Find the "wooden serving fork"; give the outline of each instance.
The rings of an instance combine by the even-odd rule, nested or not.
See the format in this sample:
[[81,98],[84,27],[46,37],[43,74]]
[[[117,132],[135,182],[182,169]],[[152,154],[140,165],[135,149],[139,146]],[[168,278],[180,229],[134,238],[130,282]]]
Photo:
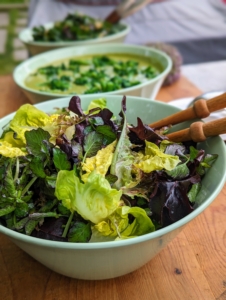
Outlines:
[[[211,112],[217,111],[226,107],[226,92],[220,95],[208,100],[201,99],[195,102],[193,106],[151,124],[149,124],[150,127],[155,129],[160,128],[165,126],[174,125],[185,121],[190,120],[197,118],[205,118],[209,116]],[[175,132],[166,135],[169,139],[176,142],[180,142],[192,140],[196,142],[204,141],[207,137],[214,136],[221,134],[226,133],[226,118],[221,118],[223,119],[216,120],[206,123],[200,122],[202,121],[192,123],[190,128],[185,129]]]

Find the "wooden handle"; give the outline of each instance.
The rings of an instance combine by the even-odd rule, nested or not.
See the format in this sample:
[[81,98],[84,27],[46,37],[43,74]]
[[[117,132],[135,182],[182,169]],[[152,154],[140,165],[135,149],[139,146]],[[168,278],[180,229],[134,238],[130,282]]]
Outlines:
[[123,17],[123,13],[127,10],[128,10],[131,5],[136,1],[134,0],[124,0],[118,5],[116,7],[105,19],[105,21],[107,21],[113,24],[114,24],[120,21]]
[[115,23],[119,22],[121,19],[126,18],[139,10],[146,5],[154,1],[152,0],[124,0],[117,6],[116,7],[104,20],[114,24]]
[[196,142],[200,142],[204,141],[208,137],[219,135],[225,133],[226,133],[226,118],[222,118],[222,119],[215,120],[207,123],[199,122],[195,122],[191,124],[189,128],[172,133],[166,135],[169,139],[175,142],[182,142],[192,140]]
[[148,125],[152,128],[160,128],[166,126],[173,125],[189,120],[197,118],[205,118],[209,116],[211,112],[216,111],[222,109],[226,107],[226,93],[224,93],[220,95],[213,98],[209,100],[205,100],[201,99],[195,102],[193,106],[160,120]]
[[106,21],[113,24],[118,23],[121,18],[121,17],[117,11],[115,10],[109,14],[105,19],[105,21]]

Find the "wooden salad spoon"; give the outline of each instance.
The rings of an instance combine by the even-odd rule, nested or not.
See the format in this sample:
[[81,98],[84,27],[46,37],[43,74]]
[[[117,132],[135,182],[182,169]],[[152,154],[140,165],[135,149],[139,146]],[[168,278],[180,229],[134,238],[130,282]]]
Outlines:
[[[185,121],[190,120],[197,118],[205,118],[209,116],[211,112],[217,111],[226,107],[226,92],[220,95],[208,100],[201,99],[196,101],[193,106],[169,116],[151,124],[149,124],[150,127],[155,129],[167,126],[178,124]],[[169,139],[176,142],[180,142],[192,140],[196,142],[200,142],[206,140],[207,137],[214,136],[221,134],[226,133],[226,118],[223,118],[206,123],[200,122],[202,121],[192,123],[189,128],[174,132],[166,135]]]

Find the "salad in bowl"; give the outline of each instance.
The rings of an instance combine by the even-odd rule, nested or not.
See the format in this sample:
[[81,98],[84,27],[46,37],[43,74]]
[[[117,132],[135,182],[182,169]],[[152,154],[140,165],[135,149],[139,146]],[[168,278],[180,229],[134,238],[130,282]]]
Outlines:
[[209,154],[201,149],[197,149],[195,142],[177,143],[169,140],[165,135],[171,126],[159,129],[151,128],[138,117],[135,125],[127,120],[126,96],[122,97],[120,109],[117,116],[109,109],[105,98],[99,98],[91,101],[87,109],[82,109],[81,100],[78,96],[73,96],[70,101],[68,107],[57,108],[50,114],[30,104],[22,105],[4,128],[0,141],[0,195],[0,224],[16,232],[42,239],[74,243],[88,243],[116,241],[130,239],[150,233],[175,223],[189,214],[194,210],[196,199],[201,187],[202,179],[218,157],[218,154]]

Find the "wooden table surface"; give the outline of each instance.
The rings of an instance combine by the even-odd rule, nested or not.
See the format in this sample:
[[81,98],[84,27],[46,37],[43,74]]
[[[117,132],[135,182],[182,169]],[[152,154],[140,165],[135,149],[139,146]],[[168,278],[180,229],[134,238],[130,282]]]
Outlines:
[[[12,243],[7,237],[0,235],[0,300],[68,300],[72,299],[85,300],[153,300],[157,299],[164,300],[185,300],[190,299],[199,300],[226,299],[226,184],[222,191],[211,205],[203,213],[190,223],[185,228],[174,240],[153,259],[143,267],[127,275],[114,279],[98,281],[88,281],[72,279],[58,274],[48,269],[29,256]],[[5,115],[15,110],[24,103],[29,102],[16,86],[13,81],[11,76],[0,77],[0,117]],[[186,78],[182,77],[179,81],[172,85],[161,89],[157,97],[161,101],[167,102],[171,100],[183,97],[197,96],[201,91],[189,82]]]

